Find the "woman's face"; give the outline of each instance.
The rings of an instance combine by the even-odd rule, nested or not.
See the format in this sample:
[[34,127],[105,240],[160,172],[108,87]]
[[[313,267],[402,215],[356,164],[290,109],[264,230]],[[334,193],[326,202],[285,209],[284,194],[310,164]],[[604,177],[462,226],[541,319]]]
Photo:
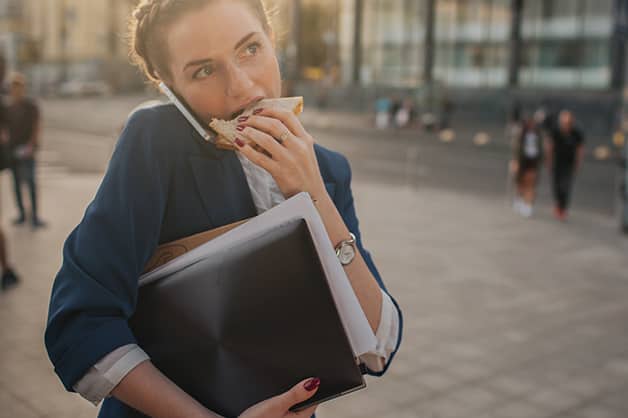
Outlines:
[[166,40],[170,61],[171,87],[186,100],[196,114],[208,121],[213,117],[229,119],[254,102],[264,98],[278,98],[281,93],[281,81],[279,67],[270,35],[264,31],[263,25],[245,3],[239,1],[227,0],[218,0],[201,9],[185,14],[168,28],[166,35]]

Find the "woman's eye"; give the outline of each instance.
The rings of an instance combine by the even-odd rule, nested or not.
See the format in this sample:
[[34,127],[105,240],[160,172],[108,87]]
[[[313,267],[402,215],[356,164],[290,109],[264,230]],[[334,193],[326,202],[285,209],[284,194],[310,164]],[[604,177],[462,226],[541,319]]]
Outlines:
[[260,46],[260,44],[256,42],[247,46],[246,51],[249,55],[255,55],[258,53]]
[[214,71],[213,67],[209,65],[208,65],[201,67],[194,75],[195,80],[196,79],[202,79],[211,76]]

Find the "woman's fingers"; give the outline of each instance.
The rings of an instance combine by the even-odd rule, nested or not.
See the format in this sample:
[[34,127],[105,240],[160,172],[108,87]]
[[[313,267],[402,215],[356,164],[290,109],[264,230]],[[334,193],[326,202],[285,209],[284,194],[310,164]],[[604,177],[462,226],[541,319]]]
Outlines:
[[255,149],[251,145],[247,145],[242,140],[241,142],[244,146],[238,146],[238,150],[253,163],[263,168],[271,174],[276,173],[279,169],[279,164],[269,156]]
[[295,135],[293,131],[280,120],[275,118],[264,116],[252,116],[248,118],[243,126],[246,126],[254,128],[269,135],[282,145],[288,147],[291,142],[295,140]]
[[262,117],[266,117],[276,119],[282,122],[292,133],[298,137],[302,137],[309,136],[298,118],[293,112],[285,110],[279,109],[274,109],[271,108],[267,109],[260,109],[258,115]]
[[320,385],[320,380],[316,378],[312,378],[303,381],[294,386],[289,390],[279,395],[265,400],[253,406],[240,415],[240,418],[260,418],[275,417],[279,418],[283,417],[306,418],[310,418],[316,410],[316,406],[308,408],[308,409],[295,413],[289,411],[293,406],[309,399],[316,393]]
[[317,391],[320,385],[320,379],[316,378],[312,378],[303,381],[294,386],[288,391],[274,398],[277,403],[279,404],[281,409],[287,411],[294,406],[311,398]]
[[251,125],[252,126],[241,126],[240,135],[251,140],[256,144],[260,146],[270,154],[273,160],[279,161],[287,158],[287,151],[272,135],[261,130]]

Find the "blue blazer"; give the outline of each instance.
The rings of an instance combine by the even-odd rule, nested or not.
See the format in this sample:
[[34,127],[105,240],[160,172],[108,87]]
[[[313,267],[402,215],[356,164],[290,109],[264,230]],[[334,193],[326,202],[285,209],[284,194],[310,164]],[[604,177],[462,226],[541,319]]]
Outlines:
[[[138,279],[158,245],[257,215],[243,170],[234,152],[220,150],[203,142],[172,104],[137,111],[129,120],[118,142],[107,171],[95,197],[88,207],[81,222],[68,237],[63,250],[63,264],[56,277],[52,291],[45,343],[56,372],[68,391],[92,366],[113,350],[124,345],[137,343],[128,325],[129,318],[133,315],[138,296]],[[357,236],[357,246],[381,288],[385,287],[369,253],[363,247],[350,186],[351,173],[347,158],[317,145],[315,150],[326,187],[347,226]],[[110,397],[103,404],[99,417],[139,417],[143,415]],[[386,371],[379,373],[363,370],[371,375],[381,375]],[[401,313],[395,301],[401,319]]]

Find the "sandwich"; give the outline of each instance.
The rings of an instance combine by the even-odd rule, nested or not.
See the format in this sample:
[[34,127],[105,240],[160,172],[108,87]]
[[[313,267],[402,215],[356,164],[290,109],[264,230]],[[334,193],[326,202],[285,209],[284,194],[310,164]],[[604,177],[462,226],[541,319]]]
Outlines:
[[[290,111],[297,115],[303,112],[303,97],[287,97],[289,98],[267,99],[261,100],[250,107],[246,109],[235,118],[231,120],[227,121],[219,119],[212,119],[209,125],[218,135],[215,143],[217,147],[221,149],[232,150],[238,149],[235,141],[239,133],[236,129],[239,124],[236,120],[243,116],[251,116],[256,109],[264,108],[265,109],[278,109]],[[246,142],[251,142],[240,136],[239,137]]]

